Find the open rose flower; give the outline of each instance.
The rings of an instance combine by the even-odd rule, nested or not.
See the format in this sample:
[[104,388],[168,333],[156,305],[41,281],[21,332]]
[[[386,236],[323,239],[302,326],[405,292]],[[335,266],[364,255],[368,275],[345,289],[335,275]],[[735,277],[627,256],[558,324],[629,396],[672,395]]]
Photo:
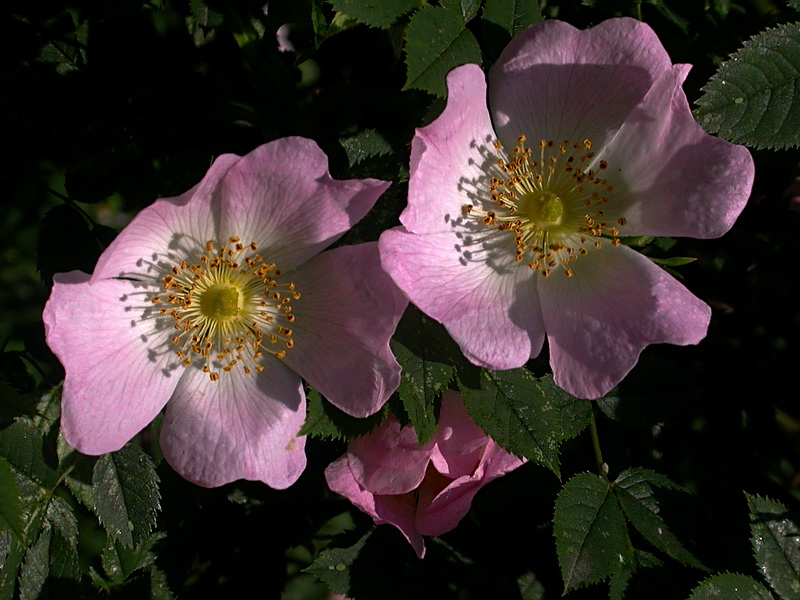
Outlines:
[[366,214],[389,184],[378,180],[336,181],[328,173],[326,156],[311,139],[285,138],[262,146],[243,157],[228,154],[219,157],[199,184],[179,197],[159,200],[141,212],[102,254],[92,276],[76,271],[55,276],[53,290],[44,312],[47,341],[66,369],[62,401],[62,430],[67,441],[82,453],[99,454],[117,450],[152,420],[169,401],[160,438],[166,460],[184,477],[203,486],[217,486],[241,478],[262,481],[276,489],[290,486],[305,468],[304,439],[296,437],[306,415],[302,377],[348,414],[362,418],[378,410],[398,385],[400,368],[387,345],[407,302],[380,267],[376,242],[339,248],[318,254]]
[[425,553],[423,535],[437,536],[454,529],[469,510],[473,497],[487,483],[521,466],[524,462],[503,450],[471,421],[458,394],[447,390],[443,395],[439,427],[436,436],[420,448],[415,431],[410,427],[402,428],[394,418],[387,419],[372,433],[349,443],[347,453],[330,465],[324,473],[331,490],[346,497],[361,510],[372,517],[376,524],[389,523],[398,528],[410,543],[421,559]]
[[482,70],[473,64],[454,69],[447,78],[449,97],[444,113],[430,125],[418,130],[412,144],[409,202],[400,219],[403,226],[383,233],[380,240],[382,263],[411,301],[445,326],[471,362],[490,369],[514,369],[540,353],[546,333],[556,384],[580,398],[600,398],[630,371],[644,347],[652,343],[695,344],[705,336],[711,309],[650,260],[620,243],[620,236],[684,236],[709,239],[726,233],[744,207],[752,185],[754,167],[748,150],[708,135],[694,121],[681,86],[690,66],[672,64],[652,29],[633,19],[612,19],[584,32],[556,20],[535,24],[511,42],[489,73],[488,89]]

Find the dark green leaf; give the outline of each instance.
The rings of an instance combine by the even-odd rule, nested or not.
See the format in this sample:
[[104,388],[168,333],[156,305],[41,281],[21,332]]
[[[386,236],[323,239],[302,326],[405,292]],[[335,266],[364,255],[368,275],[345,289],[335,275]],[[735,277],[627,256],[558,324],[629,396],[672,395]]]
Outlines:
[[476,16],[481,4],[481,0],[441,0],[440,5],[451,10],[460,11],[465,24]]
[[8,427],[0,432],[0,453],[14,469],[16,474],[36,487],[53,488],[57,480],[57,474],[48,464],[45,460],[43,438],[41,434],[30,424],[19,421]]
[[643,568],[651,568],[659,566],[663,564],[658,558],[646,552],[634,549],[633,555],[634,559],[628,563],[618,571],[612,575],[609,584],[609,600],[624,600],[624,595],[630,580],[636,571]]
[[765,578],[776,592],[784,599],[800,599],[800,529],[796,515],[791,514],[781,503],[763,497],[746,494],[750,513],[751,540],[756,561]]
[[69,538],[62,534],[59,529],[53,528],[52,533],[49,550],[49,577],[52,579],[62,579],[80,580],[81,573],[77,548],[77,537]]
[[535,574],[531,572],[527,572],[517,579],[521,600],[545,600],[545,586],[536,578]]
[[350,592],[350,569],[373,530],[369,530],[354,545],[344,548],[331,548],[322,551],[314,562],[304,571],[312,574],[325,583],[334,593],[346,595]]
[[384,156],[392,153],[393,149],[390,143],[377,131],[373,129],[368,129],[351,136],[341,138],[340,142],[347,154],[350,166],[357,164],[368,158],[379,156]]
[[392,349],[398,361],[402,367],[401,380],[398,393],[408,419],[415,430],[420,444],[424,444],[435,435],[437,428],[435,409],[435,402],[454,377],[456,361],[461,360],[461,354],[457,346],[449,336],[443,326],[427,317],[416,308],[410,306],[399,323],[394,339],[391,343]]
[[800,144],[800,91],[797,86],[800,75],[800,23],[789,23],[761,32],[749,40],[722,65],[703,90],[704,94],[697,102],[696,118],[707,130],[735,143],[742,143],[758,148],[786,148]]
[[685,548],[669,530],[667,525],[659,514],[660,509],[653,490],[654,486],[670,489],[678,489],[677,484],[672,483],[664,476],[646,469],[632,468],[622,472],[615,482],[615,491],[620,505],[628,520],[647,541],[660,550],[683,564],[703,569],[702,564]]
[[788,5],[792,8],[796,10],[800,10],[800,0],[788,0]]
[[33,415],[35,411],[36,403],[35,399],[31,396],[21,394],[11,386],[5,382],[0,380],[0,428],[5,427],[19,417]]
[[0,598],[7,599],[14,597],[15,585],[20,568],[26,553],[26,546],[9,532],[0,530]]
[[481,54],[479,45],[473,34],[466,28],[461,13],[441,7],[426,6],[414,15],[406,31],[405,40],[407,79],[403,89],[419,89],[441,97],[446,96],[445,78],[448,72],[457,66],[469,63],[481,64]]
[[532,24],[542,20],[542,15],[538,0],[487,0],[482,16],[482,25],[489,53],[494,58],[498,57],[507,44],[520,33]]
[[661,266],[668,267],[682,266],[693,262],[698,259],[691,257],[675,257],[663,258],[647,257],[653,262]]
[[76,451],[64,440],[63,436],[59,436],[57,443],[57,449],[59,460],[59,470],[64,473],[64,481],[71,492],[83,505],[92,511],[94,507],[94,497],[92,483],[94,466],[100,457],[94,456],[86,456]]
[[316,390],[310,389],[307,395],[307,408],[308,412],[306,421],[298,435],[306,435],[314,437],[332,439],[348,439],[365,435],[377,427],[385,417],[386,411],[381,411],[366,418],[355,418],[345,413],[326,400]]
[[692,594],[688,600],[772,600],[773,596],[761,583],[749,577],[737,574],[726,573],[710,577],[693,590]]
[[565,592],[606,579],[634,560],[628,537],[625,519],[609,482],[599,476],[583,473],[575,476],[568,481],[559,493],[555,504],[554,533]]
[[149,457],[137,447],[130,444],[120,450],[100,457],[94,467],[93,480],[94,509],[109,536],[114,540],[118,540],[127,547],[132,547],[146,537],[154,527],[160,499],[157,474]]
[[204,29],[209,29],[218,27],[222,25],[224,20],[222,13],[208,6],[204,0],[190,0],[190,7],[192,18],[196,27],[200,27]]
[[0,455],[0,530],[10,531],[16,535],[19,540],[24,539],[24,533],[18,487],[14,476],[8,463]]
[[123,546],[120,542],[109,539],[101,554],[101,561],[105,574],[112,583],[122,583],[136,571],[152,565],[156,559],[156,555],[151,548],[166,535],[162,533],[155,533],[144,539],[133,548]]
[[360,22],[370,26],[385,29],[390,27],[398,18],[419,6],[421,0],[392,0],[391,2],[371,0],[326,0],[331,3],[337,12],[344,13]]
[[34,543],[28,548],[19,574],[19,600],[36,600],[41,592],[49,573],[49,554],[51,537],[53,533],[51,528],[45,527],[41,532]]
[[471,381],[462,370],[459,374],[460,389],[470,416],[487,434],[508,451],[527,458],[559,473],[558,449],[561,442],[577,435],[588,425],[592,410],[590,402],[574,398],[556,386],[549,375],[539,380],[524,368],[505,371],[494,371],[482,370],[478,381]]

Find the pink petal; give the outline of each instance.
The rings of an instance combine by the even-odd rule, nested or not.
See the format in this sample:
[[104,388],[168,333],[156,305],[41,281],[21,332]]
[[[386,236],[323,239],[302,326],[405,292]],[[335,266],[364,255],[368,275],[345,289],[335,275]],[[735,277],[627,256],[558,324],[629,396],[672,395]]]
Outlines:
[[102,254],[96,266],[92,277],[94,281],[105,278],[130,277],[149,279],[156,274],[152,265],[163,261],[171,266],[189,257],[202,255],[205,243],[210,240],[217,240],[222,199],[219,186],[231,167],[240,160],[238,156],[227,154],[219,157],[213,164],[201,182],[179,197],[158,200],[141,211]]
[[481,459],[484,445],[491,439],[470,419],[459,393],[448,390],[443,393],[438,432],[436,438],[436,444],[431,455],[431,461],[438,472],[452,479],[464,476],[471,476],[475,471]]
[[533,144],[543,139],[559,142],[567,139],[578,144],[588,137],[596,147],[602,147],[643,97],[656,78],[671,66],[671,61],[656,35],[649,26],[633,19],[624,18],[607,20],[589,30],[581,31],[564,22],[548,20],[532,26],[509,43],[491,70],[489,78],[489,104],[498,136],[510,150],[518,136],[524,133]]
[[178,383],[183,367],[177,367],[174,353],[154,351],[162,337],[166,342],[166,333],[154,330],[154,321],[140,319],[141,311],[131,311],[131,307],[147,304],[131,282],[126,280],[108,280],[90,281],[90,276],[77,271],[55,275],[53,289],[43,314],[48,344],[64,366],[66,374],[62,396],[62,430],[67,441],[80,452],[95,455],[118,450],[152,420],[166,403]]
[[377,429],[368,435],[349,442],[348,449],[349,464],[353,475],[360,485],[373,494],[401,494],[412,491],[419,486],[423,479],[429,462],[433,440],[419,448],[415,430],[410,427],[402,428],[395,419],[390,418],[383,421]]
[[[500,239],[482,239],[475,235],[457,232],[416,235],[396,227],[383,233],[379,241],[383,266],[411,301],[429,316],[444,324],[467,358],[477,365],[495,369],[508,369],[518,367],[540,352],[543,343],[544,327],[539,308],[539,300],[531,271],[514,261],[514,243],[510,236],[499,235]],[[500,248],[494,247],[497,243],[508,244]]]
[[482,69],[476,65],[464,65],[453,70],[447,75],[448,95],[447,106],[441,115],[427,127],[418,129],[412,142],[408,206],[399,218],[407,229],[415,233],[450,232],[463,213],[463,207],[476,194],[488,198],[489,179],[486,174],[490,164],[495,164],[497,159],[493,149],[487,151],[495,137],[486,103],[486,82]]
[[276,489],[283,489],[295,482],[305,468],[306,460],[304,450],[305,438],[296,436],[305,419],[305,399],[300,378],[278,359],[271,359],[264,362],[265,370],[257,375],[248,375],[238,368],[222,374],[218,382],[213,382],[199,369],[187,369],[168,405],[161,435],[161,445],[166,459],[177,472],[190,481],[206,487],[215,487],[238,479],[259,480]]
[[296,320],[293,326],[294,347],[287,352],[286,362],[329,400],[347,413],[357,417],[365,417],[379,410],[399,385],[400,368],[389,347],[389,341],[407,305],[407,300],[381,267],[376,242],[345,246],[322,253],[286,277],[291,277],[303,297],[293,303]]
[[540,283],[540,292],[550,348],[551,363],[556,384],[577,397],[591,399],[600,397],[621,381],[636,363],[643,348],[652,343],[696,344],[705,336],[711,312],[708,306],[689,292],[684,286],[645,257],[627,247],[605,244],[601,250],[593,250],[573,264],[573,278],[552,277]]
[[616,187],[614,201],[623,201],[629,208],[623,212],[628,222],[622,233],[629,235],[683,236],[701,238],[719,237],[728,230],[743,209],[750,194],[754,176],[753,160],[747,149],[706,134],[694,120],[681,85],[690,67],[686,65],[677,65],[661,76],[600,155],[609,164],[607,179]]
[[377,525],[384,524],[390,524],[396,527],[411,544],[420,559],[425,555],[424,539],[415,529],[415,508],[411,494],[379,496],[365,490],[358,482],[351,471],[347,454],[328,466],[325,472],[326,481],[331,490],[344,496],[363,512],[371,516]]
[[256,242],[260,247],[259,253],[269,262],[275,262],[284,272],[293,269],[324,249],[359,221],[373,206],[381,194],[389,187],[390,183],[373,179],[335,181],[328,173],[328,158],[313,140],[297,137],[287,137],[262,145],[244,157],[230,169],[220,184],[221,194],[227,200],[222,212],[221,237],[224,241],[231,236],[240,237],[244,243]]

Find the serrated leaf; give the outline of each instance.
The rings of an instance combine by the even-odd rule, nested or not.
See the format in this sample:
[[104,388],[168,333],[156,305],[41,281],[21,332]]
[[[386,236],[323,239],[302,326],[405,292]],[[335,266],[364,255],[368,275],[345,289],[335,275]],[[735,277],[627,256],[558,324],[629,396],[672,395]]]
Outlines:
[[332,548],[323,550],[312,564],[303,571],[315,576],[327,585],[334,593],[346,595],[350,592],[350,569],[373,531],[371,528],[354,545],[344,548]]
[[529,26],[543,19],[538,0],[487,0],[482,15],[482,27],[490,55],[494,58],[498,57],[507,44],[515,37]]
[[435,402],[454,377],[456,363],[461,360],[461,353],[442,325],[429,318],[415,308],[410,307],[403,316],[399,324],[394,338],[391,343],[391,347],[402,368],[400,385],[398,391],[404,410],[416,432],[420,445],[424,444],[434,436],[437,430]]
[[54,487],[57,481],[57,475],[54,469],[49,466],[45,458],[43,439],[41,433],[28,423],[18,421],[0,432],[0,453],[14,469],[15,473],[35,487],[50,488]]
[[650,568],[659,566],[663,564],[660,560],[651,554],[646,552],[634,549],[633,555],[634,559],[612,575],[609,584],[609,600],[624,600],[624,595],[631,578],[640,568]]
[[0,456],[0,530],[12,532],[20,540],[24,538],[24,530],[22,518],[22,508],[20,503],[18,487],[10,466],[2,456]]
[[64,535],[55,527],[52,531],[49,549],[49,570],[48,577],[52,579],[62,579],[80,580],[81,573],[77,548],[77,537],[69,538]]
[[381,422],[387,413],[385,409],[366,418],[356,418],[348,415],[326,400],[315,389],[310,389],[307,395],[307,418],[298,435],[303,436],[309,436],[326,439],[337,439],[344,440],[365,435],[375,429]]
[[41,532],[34,543],[28,548],[20,571],[18,584],[20,600],[36,600],[41,592],[49,573],[49,552],[52,529],[46,526]]
[[417,12],[412,18],[406,31],[405,42],[407,77],[403,90],[419,89],[441,97],[447,96],[445,78],[448,72],[458,66],[469,63],[481,65],[481,54],[479,45],[473,34],[467,29],[460,13],[446,8],[428,6]]
[[368,158],[387,155],[392,153],[393,149],[390,143],[386,140],[384,136],[374,129],[366,129],[354,135],[341,138],[340,142],[347,155],[350,167],[357,164]]
[[419,6],[421,0],[394,0],[390,2],[378,0],[327,0],[337,12],[344,13],[362,23],[370,26],[384,29],[388,28],[400,17]]
[[800,88],[797,83],[800,78],[800,23],[789,23],[761,32],[749,40],[723,64],[703,89],[704,94],[697,100],[696,118],[705,129],[732,142],[745,144],[758,148],[787,148],[800,144]]
[[129,444],[120,450],[100,457],[94,467],[92,484],[94,500],[94,510],[109,536],[114,540],[118,540],[127,547],[131,547],[138,543],[148,535],[154,526],[159,508],[160,495],[158,487],[159,480],[149,456],[133,445]]
[[559,493],[555,503],[554,526],[558,558],[564,584],[565,592],[603,580],[626,566],[633,558],[624,517],[609,482],[601,477],[586,472],[575,476],[567,482]]
[[737,574],[726,573],[713,576],[707,579],[694,589],[688,600],[773,600],[773,596],[761,583],[749,577]]
[[538,380],[525,368],[504,371],[494,371],[482,370],[478,381],[472,381],[460,371],[459,375],[460,389],[470,416],[484,431],[506,450],[516,455],[525,457],[559,474],[558,448],[561,442],[577,435],[588,425],[592,410],[590,402],[574,398],[556,386],[549,375]]
[[25,556],[26,550],[25,545],[9,532],[0,530],[0,598],[6,599],[14,596],[15,585],[21,564]]
[[440,3],[443,7],[456,11],[460,11],[460,12],[465,23],[471,20],[476,16],[481,4],[481,0],[441,0]]
[[683,564],[697,568],[703,568],[702,564],[687,550],[669,530],[668,526],[659,515],[660,509],[652,488],[656,486],[671,489],[678,489],[678,485],[673,483],[664,476],[646,469],[632,468],[622,472],[615,482],[615,492],[620,505],[628,520],[645,539],[655,547]]
[[59,435],[57,442],[57,452],[59,460],[59,470],[64,474],[63,479],[73,496],[87,508],[93,511],[94,505],[94,499],[92,485],[93,469],[99,457],[83,455],[70,446],[63,437],[63,435]]
[[790,514],[784,505],[771,499],[745,494],[750,511],[751,540],[755,558],[761,572],[772,587],[783,599],[800,599],[800,530],[796,515]]
[[118,541],[109,538],[101,554],[101,562],[104,572],[112,583],[122,583],[135,572],[154,564],[157,555],[152,551],[152,547],[159,541],[164,538],[165,534],[159,532],[146,537],[133,548],[125,547]]

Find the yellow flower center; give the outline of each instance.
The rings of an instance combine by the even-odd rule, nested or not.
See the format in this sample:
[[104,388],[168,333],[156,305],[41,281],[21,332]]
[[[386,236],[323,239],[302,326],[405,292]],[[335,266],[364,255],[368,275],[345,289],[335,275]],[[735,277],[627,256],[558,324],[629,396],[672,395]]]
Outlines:
[[293,282],[279,283],[281,272],[274,263],[269,265],[258,253],[256,244],[243,245],[238,237],[231,237],[226,244],[217,246],[211,241],[206,243],[204,253],[191,263],[185,260],[173,266],[163,278],[161,291],[150,299],[153,305],[162,305],[158,316],[171,319],[174,332],[171,342],[180,361],[186,367],[194,365],[208,373],[212,381],[219,381],[220,372],[229,372],[238,365],[248,374],[263,371],[262,361],[267,353],[281,360],[294,345],[291,326],[295,319],[291,303],[302,298]]
[[554,268],[561,268],[567,277],[574,276],[570,265],[591,248],[600,249],[605,239],[615,246],[619,245],[619,228],[626,224],[626,218],[614,213],[622,208],[609,203],[613,186],[599,173],[608,169],[606,161],[596,161],[590,140],[574,143],[566,140],[559,144],[545,140],[538,142],[539,156],[534,160],[532,149],[525,146],[525,135],[519,137],[510,161],[498,140],[493,145],[499,157],[495,167],[497,177],[491,174],[489,194],[480,207],[469,203],[463,207],[466,218],[480,220],[485,226],[512,234],[516,247],[516,261],[548,277]]

